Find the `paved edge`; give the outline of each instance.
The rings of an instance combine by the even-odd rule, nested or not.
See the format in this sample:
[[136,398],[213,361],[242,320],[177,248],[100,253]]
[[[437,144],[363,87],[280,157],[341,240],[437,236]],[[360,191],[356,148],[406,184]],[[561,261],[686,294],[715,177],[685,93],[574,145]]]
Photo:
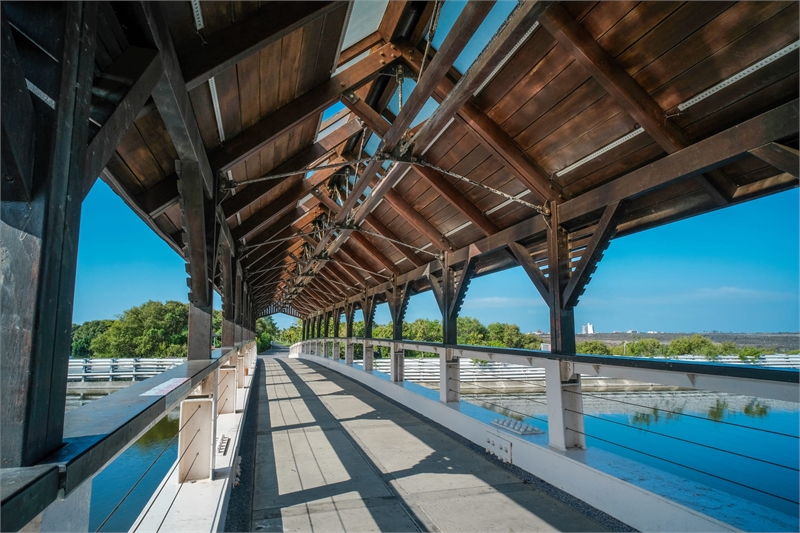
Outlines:
[[264,363],[260,356],[256,356],[256,368],[251,381],[246,416],[242,421],[244,425],[239,446],[239,458],[240,472],[238,485],[232,487],[225,518],[223,532],[251,532],[252,502],[253,501],[258,411],[259,401],[264,383]]

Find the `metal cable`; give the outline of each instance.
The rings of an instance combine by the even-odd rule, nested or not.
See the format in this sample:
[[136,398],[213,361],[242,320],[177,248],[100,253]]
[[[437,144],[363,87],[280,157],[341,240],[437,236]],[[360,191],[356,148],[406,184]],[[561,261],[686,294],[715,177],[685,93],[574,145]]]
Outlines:
[[442,6],[440,0],[435,1],[431,22],[431,27],[428,33],[428,36],[426,40],[426,47],[423,56],[418,77],[417,79],[420,80],[424,71],[425,63],[427,57],[430,49],[432,40],[434,39]]
[[158,533],[163,525],[163,524],[179,494],[185,482],[188,477],[188,475],[196,461],[199,456],[199,452],[197,452],[195,457],[192,462],[184,478],[180,483],[178,489],[162,519],[156,531]]
[[[190,448],[192,443],[200,431],[199,427],[195,434],[192,438],[184,451],[184,453],[179,456],[176,462],[172,467],[165,477],[165,479],[168,479],[177,467],[183,457]],[[152,499],[149,506],[142,515],[142,519],[133,531],[135,533],[141,525],[144,518],[147,515],[165,486],[166,486],[167,482],[165,481],[161,486],[159,490],[156,494]]]
[[686,465],[630,447],[593,435],[571,428],[567,428],[567,430],[611,444],[631,451],[681,467],[724,481],[783,500],[793,504],[797,505],[799,502],[742,483],[720,476]]
[[357,231],[390,241],[396,244],[404,246],[418,252],[426,253],[437,258],[439,254],[433,253],[423,249],[415,247],[411,245],[402,242],[398,240],[392,239],[381,234],[369,231],[362,228],[357,228],[353,231]]
[[604,421],[638,430],[683,442],[734,455],[744,458],[753,460],[798,472],[799,470],[793,467],[746,455],[736,452],[689,440],[648,429],[617,421],[586,413],[573,410],[565,407],[563,410]]
[[98,533],[129,496],[166,451],[171,445],[180,432],[198,411],[200,408],[199,405],[189,417],[184,424],[168,442],[166,445],[135,483],[96,530],[95,533]]
[[328,261],[338,264],[349,266],[365,272],[371,275],[374,275],[382,277],[385,279],[391,279],[392,276],[390,276],[371,271],[355,265],[346,262],[333,259],[328,259]]
[[472,180],[466,177],[451,171],[442,168],[422,160],[412,163],[432,169],[440,173],[445,174],[470,184],[487,190],[503,197],[510,201],[518,203],[526,206],[545,216],[549,215],[550,211],[546,206],[540,206],[526,201],[489,186],[483,184]]
[[329,164],[283,173],[267,175],[244,181],[235,181],[229,185],[232,188],[237,188],[241,186],[259,182],[267,181],[289,177],[296,175],[301,174],[334,168],[340,168],[349,165],[357,165],[361,163],[375,161],[376,157],[369,157],[355,160]]

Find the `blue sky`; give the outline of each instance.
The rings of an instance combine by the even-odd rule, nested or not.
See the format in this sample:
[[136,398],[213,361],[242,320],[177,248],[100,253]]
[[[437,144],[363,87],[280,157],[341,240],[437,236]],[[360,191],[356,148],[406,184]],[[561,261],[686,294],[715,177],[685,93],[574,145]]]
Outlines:
[[[800,320],[800,278],[798,190],[794,190],[619,239],[613,240],[576,309],[576,327],[591,321],[599,332],[636,330],[677,332],[704,331],[797,331]],[[99,179],[83,204],[73,322],[115,317],[126,309],[152,299],[188,301],[184,261],[156,235]],[[517,323],[523,331],[549,330],[548,310],[533,286],[519,267],[473,280],[461,314],[476,317],[486,324],[495,321]],[[411,298],[406,320],[437,317],[438,311],[430,291]],[[380,324],[390,320],[386,304],[379,307],[375,318]],[[282,328],[291,323],[292,318],[279,314],[275,319]]]

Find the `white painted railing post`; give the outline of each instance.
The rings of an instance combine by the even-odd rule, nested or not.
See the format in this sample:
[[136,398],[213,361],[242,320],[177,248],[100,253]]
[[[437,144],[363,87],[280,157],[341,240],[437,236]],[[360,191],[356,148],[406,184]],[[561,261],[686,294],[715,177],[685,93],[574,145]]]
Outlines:
[[460,361],[451,348],[446,348],[444,354],[440,356],[440,401],[444,403],[460,402]]
[[338,361],[341,357],[340,358],[341,349],[341,345],[339,340],[335,340],[333,343],[333,351],[332,358],[334,361]]
[[234,357],[236,358],[237,388],[244,388],[245,382],[245,369],[246,365],[245,358],[245,354],[241,348]]
[[217,388],[218,392],[217,399],[217,414],[227,414],[235,412],[237,383],[236,367],[232,365],[227,365],[220,368],[218,374],[219,378]]
[[544,360],[546,380],[546,397],[548,421],[549,445],[555,449],[564,450],[571,448],[586,448],[585,442],[583,412],[580,375],[573,373],[573,366],[571,362],[556,360]]
[[392,343],[391,352],[391,370],[390,374],[392,382],[400,382],[404,381],[404,362],[405,352],[399,343]]
[[347,338],[346,342],[345,353],[345,363],[351,366],[353,365],[354,355],[354,346],[353,342],[351,338]]
[[213,470],[212,466],[214,439],[213,429],[214,413],[213,398],[190,398],[185,399],[181,404],[180,419],[180,425],[182,429],[179,434],[178,453],[179,460],[178,469],[178,483],[210,478]]
[[364,371],[369,372],[373,371],[374,357],[374,347],[372,343],[366,338],[363,345],[363,367]]

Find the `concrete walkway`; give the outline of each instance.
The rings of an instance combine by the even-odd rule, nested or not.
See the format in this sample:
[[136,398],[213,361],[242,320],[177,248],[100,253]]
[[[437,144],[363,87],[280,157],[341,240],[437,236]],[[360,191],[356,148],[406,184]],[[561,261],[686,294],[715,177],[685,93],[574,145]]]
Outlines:
[[337,373],[298,359],[264,357],[266,393],[259,394],[255,469],[251,531],[431,531],[456,532],[603,531],[599,524],[529,485],[413,415]]

